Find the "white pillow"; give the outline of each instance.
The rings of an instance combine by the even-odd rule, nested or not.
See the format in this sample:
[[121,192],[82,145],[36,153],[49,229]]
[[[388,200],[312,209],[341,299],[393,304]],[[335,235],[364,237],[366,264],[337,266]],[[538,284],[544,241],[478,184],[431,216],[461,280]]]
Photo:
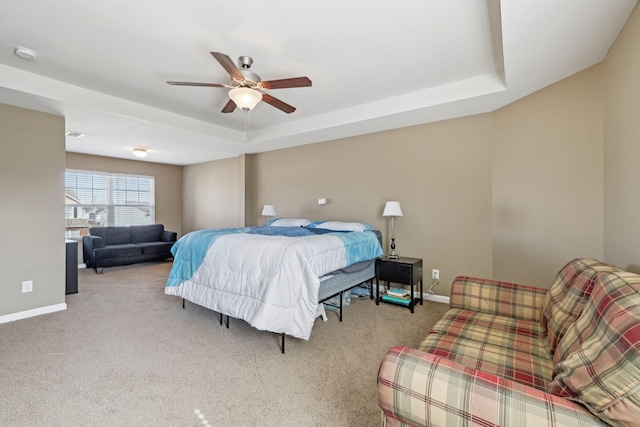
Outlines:
[[318,224],[313,228],[326,229],[340,231],[361,231],[372,230],[373,228],[366,224],[355,222],[326,221]]
[[305,226],[310,225],[311,221],[307,219],[283,218],[279,218],[271,221],[267,225],[271,226],[292,227]]

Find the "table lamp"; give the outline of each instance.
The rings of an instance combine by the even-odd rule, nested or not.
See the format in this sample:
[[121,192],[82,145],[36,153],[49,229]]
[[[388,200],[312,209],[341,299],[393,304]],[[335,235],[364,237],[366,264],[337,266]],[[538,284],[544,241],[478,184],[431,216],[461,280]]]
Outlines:
[[276,212],[274,206],[275,205],[265,204],[262,211],[262,216],[267,216],[269,221],[272,216],[276,216]]
[[399,258],[395,251],[395,233],[394,218],[403,216],[402,210],[399,201],[387,201],[383,213],[383,217],[391,217],[392,234],[391,239],[391,253],[386,258],[391,259],[398,260]]

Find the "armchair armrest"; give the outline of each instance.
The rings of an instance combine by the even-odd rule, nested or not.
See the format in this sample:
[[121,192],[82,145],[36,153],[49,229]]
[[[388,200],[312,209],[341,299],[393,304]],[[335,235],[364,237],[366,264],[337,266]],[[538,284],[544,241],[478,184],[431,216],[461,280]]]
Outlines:
[[540,311],[547,289],[525,285],[493,280],[468,277],[464,276],[459,276],[453,281],[450,304],[451,308],[460,308],[526,320],[536,321],[540,319]]
[[473,425],[530,426],[534,427],[553,426],[607,426],[581,405],[560,397],[481,371],[459,364],[451,360],[415,349],[403,347],[393,347],[388,351],[381,364],[378,375],[378,401],[388,426],[464,426]]
[[175,242],[177,239],[177,233],[175,232],[164,230],[162,233],[161,237],[161,241],[168,242]]

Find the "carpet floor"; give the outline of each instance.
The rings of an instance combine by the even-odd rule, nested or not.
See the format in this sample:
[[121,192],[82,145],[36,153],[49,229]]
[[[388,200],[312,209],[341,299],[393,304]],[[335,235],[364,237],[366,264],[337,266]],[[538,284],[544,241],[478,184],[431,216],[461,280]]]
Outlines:
[[171,265],[169,261],[108,268],[100,276],[90,269],[79,270],[79,294],[66,295],[67,310],[0,325],[0,426],[377,426],[381,420],[376,398],[376,380],[379,363],[389,347],[396,345],[416,346],[446,309],[446,305],[428,301],[413,314],[406,308],[384,304],[378,306],[367,298],[352,299],[340,323],[335,312],[327,310],[328,320],[317,319],[309,341],[286,337],[286,354],[280,353],[280,335],[258,330],[238,319],[231,319],[229,330],[220,325],[218,313],[189,303],[182,309],[181,298],[164,295],[164,286]]

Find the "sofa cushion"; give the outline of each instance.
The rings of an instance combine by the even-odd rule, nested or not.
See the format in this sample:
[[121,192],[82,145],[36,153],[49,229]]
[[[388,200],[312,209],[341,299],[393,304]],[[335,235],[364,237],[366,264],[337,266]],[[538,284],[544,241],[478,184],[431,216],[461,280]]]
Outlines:
[[106,227],[93,227],[89,229],[90,234],[96,236],[101,237],[104,241],[106,245],[115,245],[122,244],[131,243],[131,238],[130,234],[129,227],[123,226],[108,226]]
[[171,256],[170,250],[174,242],[145,242],[136,244],[142,248],[142,253],[146,255],[167,254],[167,258]]
[[[553,370],[552,359],[548,357],[532,357],[531,353],[512,350],[499,346],[467,339],[434,333],[429,333],[418,349],[426,352],[449,359],[466,366],[498,376],[544,391],[550,381]],[[544,344],[542,339],[538,345],[538,348],[532,350],[540,355],[544,350]]]
[[157,242],[162,240],[162,234],[164,230],[163,224],[149,224],[151,225],[131,226],[129,227],[131,235],[131,242],[135,243],[146,242]]
[[550,359],[551,357],[544,344],[545,335],[540,323],[536,321],[524,320],[464,309],[458,309],[454,308],[447,311],[433,327],[431,331],[439,334],[468,339],[479,342],[502,347],[512,350],[529,353],[534,356]]
[[540,322],[546,331],[548,350],[553,353],[569,327],[573,324],[580,315],[586,302],[592,291],[596,276],[600,272],[606,272],[620,270],[616,268],[593,259],[579,258],[568,262],[558,273],[554,282],[545,296],[542,306]]
[[432,426],[500,426],[507,427],[580,426],[607,427],[581,405],[560,397],[481,371],[476,370],[447,359],[415,349],[404,347],[392,347],[383,359],[378,372],[378,402],[384,414],[382,425],[389,427]]
[[120,258],[137,256],[142,255],[142,247],[138,245],[134,244],[120,244],[118,245],[111,245],[95,250],[95,256],[97,260],[102,260],[110,258]]
[[554,356],[556,363],[553,380],[549,386],[549,392],[580,402],[601,419],[613,425],[636,425],[640,419],[640,276],[626,272],[620,271],[613,273],[600,273],[597,277],[591,296],[584,308],[582,314],[567,331]]
[[544,288],[540,288],[526,285],[502,281],[464,276],[457,276],[452,284],[450,308],[460,308],[527,320],[540,321],[540,308],[548,290]]

